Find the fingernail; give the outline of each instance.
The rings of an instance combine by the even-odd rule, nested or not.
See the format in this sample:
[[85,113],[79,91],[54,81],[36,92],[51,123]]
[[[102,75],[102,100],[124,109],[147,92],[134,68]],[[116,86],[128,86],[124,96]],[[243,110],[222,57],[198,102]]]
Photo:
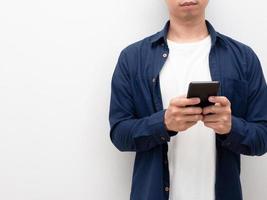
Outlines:
[[214,97],[212,96],[210,96],[209,99],[209,101],[214,101]]

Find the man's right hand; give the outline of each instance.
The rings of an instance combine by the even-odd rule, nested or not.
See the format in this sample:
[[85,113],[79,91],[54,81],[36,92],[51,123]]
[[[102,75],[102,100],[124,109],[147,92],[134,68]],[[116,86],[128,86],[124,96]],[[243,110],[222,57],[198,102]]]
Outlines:
[[185,107],[188,105],[194,105],[200,103],[200,99],[198,98],[186,98],[184,94],[183,96],[176,97],[172,99],[171,100],[167,109],[164,116],[164,122],[167,129],[168,130],[175,131],[180,132],[178,131],[183,131],[189,128],[194,125],[200,120],[202,119],[202,108],[200,107]]

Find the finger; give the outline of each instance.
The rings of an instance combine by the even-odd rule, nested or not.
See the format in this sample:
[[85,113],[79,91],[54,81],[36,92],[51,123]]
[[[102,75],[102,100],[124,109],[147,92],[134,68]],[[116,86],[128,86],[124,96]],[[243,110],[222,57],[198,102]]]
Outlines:
[[196,124],[198,122],[196,121],[194,122],[186,122],[186,128],[188,128]]
[[200,98],[193,98],[177,97],[179,98],[175,98],[170,101],[170,105],[174,106],[183,107],[187,106],[188,105],[194,105],[200,103]]
[[204,117],[201,115],[185,115],[181,117],[181,120],[187,122],[195,122],[202,119]]
[[[185,124],[183,130],[185,130],[191,127],[197,123],[198,122],[188,122],[186,123]],[[182,132],[181,131],[181,133],[182,133]]]
[[209,101],[215,103],[219,103],[223,106],[227,106],[231,103],[230,102],[227,98],[228,97],[222,96],[210,96],[208,99]]
[[190,115],[201,114],[202,112],[202,108],[200,107],[183,107],[185,108],[180,108],[180,113],[181,113],[185,115]]
[[205,115],[209,113],[223,113],[225,111],[225,107],[220,106],[222,105],[215,104],[217,105],[213,105],[207,106],[203,108],[203,112],[201,112]]
[[217,122],[206,122],[203,124],[207,127],[214,129],[214,130],[218,128],[219,123]]
[[220,120],[222,116],[220,115],[222,114],[212,114],[210,115],[204,115],[202,121],[205,122],[214,122],[223,121],[221,120]]

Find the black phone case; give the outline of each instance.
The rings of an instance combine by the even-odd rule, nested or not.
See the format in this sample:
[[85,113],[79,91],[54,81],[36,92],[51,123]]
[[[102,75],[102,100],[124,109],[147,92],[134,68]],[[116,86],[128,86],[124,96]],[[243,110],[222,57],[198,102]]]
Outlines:
[[220,86],[220,82],[218,81],[192,81],[194,82],[190,82],[188,89],[187,98],[198,97],[202,100],[201,101],[199,104],[193,105],[189,105],[192,106],[205,107],[210,105],[214,105],[214,103],[210,102],[208,99],[209,96],[217,96],[218,91]]

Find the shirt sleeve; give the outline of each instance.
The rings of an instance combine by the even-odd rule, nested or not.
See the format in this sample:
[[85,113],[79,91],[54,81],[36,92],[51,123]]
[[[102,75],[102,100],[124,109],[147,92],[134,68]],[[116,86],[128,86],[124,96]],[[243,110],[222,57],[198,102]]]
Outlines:
[[267,105],[266,107],[267,99],[267,88],[266,83],[261,64],[257,56],[253,50],[248,46],[247,62],[248,72],[248,98],[247,111],[246,118],[237,117],[232,115],[232,127],[230,133],[221,137],[219,137],[222,142],[221,144],[227,148],[237,153],[252,156],[256,155],[258,156],[262,155],[267,152]]
[[112,76],[111,85],[111,92],[109,112],[109,117],[110,129],[109,134],[112,142],[118,150],[123,151],[147,151],[158,145],[165,143],[170,141],[170,137],[176,135],[178,132],[167,130],[164,123],[164,114],[166,109],[153,113],[152,115],[141,118],[136,118],[134,101],[133,94],[131,91],[131,79],[129,71],[126,67],[129,67],[127,63],[126,54],[122,51],[119,57],[114,71]]

